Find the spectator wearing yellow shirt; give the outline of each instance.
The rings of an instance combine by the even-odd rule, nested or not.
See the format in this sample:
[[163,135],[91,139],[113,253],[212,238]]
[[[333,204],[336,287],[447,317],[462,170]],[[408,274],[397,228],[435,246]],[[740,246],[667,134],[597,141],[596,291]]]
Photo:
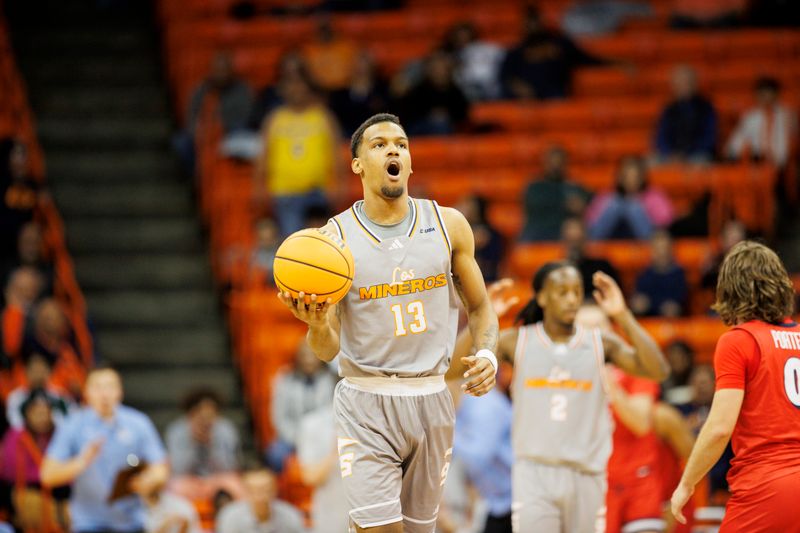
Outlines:
[[265,119],[261,131],[263,149],[256,166],[256,180],[257,194],[267,193],[271,198],[274,211],[282,233],[287,235],[304,227],[308,209],[328,206],[327,190],[335,186],[335,178],[338,173],[337,149],[340,138],[339,128],[331,112],[320,102],[316,89],[307,73],[302,70],[298,74],[285,77],[281,82],[280,89],[284,104],[273,110]]

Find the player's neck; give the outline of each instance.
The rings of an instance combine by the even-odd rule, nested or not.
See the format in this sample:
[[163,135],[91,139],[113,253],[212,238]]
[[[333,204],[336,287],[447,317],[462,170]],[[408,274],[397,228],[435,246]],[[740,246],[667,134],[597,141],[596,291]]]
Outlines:
[[570,340],[574,334],[575,330],[574,324],[565,324],[552,320],[548,320],[545,318],[543,322],[544,331],[553,342],[566,342]]
[[363,207],[365,213],[369,220],[377,224],[384,225],[392,225],[401,222],[408,214],[409,210],[407,193],[405,191],[399,198],[387,198],[377,194],[365,190]]

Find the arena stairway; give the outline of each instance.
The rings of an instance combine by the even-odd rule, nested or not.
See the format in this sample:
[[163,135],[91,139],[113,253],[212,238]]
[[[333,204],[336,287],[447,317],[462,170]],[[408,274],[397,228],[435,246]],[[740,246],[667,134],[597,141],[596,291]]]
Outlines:
[[166,92],[160,73],[158,43],[147,1],[116,2],[123,9],[98,10],[99,1],[39,1],[27,9],[19,3],[8,7],[16,51],[28,88],[47,162],[47,172],[55,200],[64,217],[69,247],[74,257],[77,275],[86,297],[100,356],[120,369],[124,379],[126,402],[149,413],[160,429],[179,414],[179,399],[194,385],[210,385],[218,391],[228,406],[227,413],[245,430],[246,419],[238,377],[231,363],[229,342],[212,280],[201,224],[196,214],[191,184],[181,176],[170,146],[171,123]]

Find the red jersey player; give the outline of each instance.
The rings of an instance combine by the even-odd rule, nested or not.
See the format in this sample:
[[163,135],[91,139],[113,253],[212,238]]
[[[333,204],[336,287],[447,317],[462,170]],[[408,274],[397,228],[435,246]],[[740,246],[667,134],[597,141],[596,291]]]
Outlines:
[[613,436],[613,452],[608,462],[607,533],[647,533],[663,531],[661,487],[658,464],[659,454],[659,443],[653,427],[653,408],[659,394],[659,385],[654,381],[628,375],[613,367],[609,367],[609,394],[615,425]]
[[699,436],[679,485],[672,496],[672,512],[681,523],[685,520],[681,510],[697,484],[721,455],[731,436],[735,456],[728,477],[731,493],[720,533],[800,533],[800,515],[797,504],[800,491],[800,325],[787,318],[793,313],[795,293],[785,268],[776,254],[766,246],[746,240],[732,248],[722,264],[718,280],[715,308],[725,323],[735,327],[720,338],[715,352],[716,391],[708,418]]

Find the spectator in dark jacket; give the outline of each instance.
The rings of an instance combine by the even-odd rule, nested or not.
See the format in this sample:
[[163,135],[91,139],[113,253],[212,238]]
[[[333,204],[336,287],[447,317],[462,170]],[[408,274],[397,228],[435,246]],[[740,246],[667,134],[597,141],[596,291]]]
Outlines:
[[480,196],[472,195],[463,198],[458,207],[469,223],[473,231],[475,242],[475,258],[487,283],[499,279],[499,268],[503,255],[504,245],[502,236],[489,222],[486,214],[488,203],[486,199]]
[[408,133],[412,135],[435,135],[450,134],[456,131],[468,118],[469,103],[465,95],[455,83],[453,72],[453,59],[445,52],[435,52],[425,61],[425,73],[422,81],[410,89],[400,101],[404,115],[404,119],[409,124]]
[[[599,271],[607,274],[619,283],[619,277],[616,268],[606,259],[589,255],[586,249],[587,238],[586,231],[583,221],[579,218],[567,218],[562,225],[561,237],[566,253],[566,259],[573,263],[580,272],[585,287],[593,287],[593,274]],[[587,291],[586,297],[591,299],[591,292]]]
[[584,51],[566,36],[544,27],[537,9],[530,7],[525,22],[525,33],[521,43],[509,51],[501,69],[501,78],[505,87],[506,94],[510,97],[522,99],[534,98],[542,100],[567,97],[570,93],[573,70],[579,66],[608,64],[605,60],[596,57]]
[[631,308],[638,316],[649,316],[677,317],[684,313],[688,292],[686,277],[684,269],[676,263],[672,250],[672,242],[668,233],[662,230],[655,233],[651,240],[652,262],[638,277],[636,283],[636,292],[631,302]]
[[525,192],[524,205],[526,221],[519,239],[526,241],[558,240],[563,222],[570,217],[581,217],[591,194],[569,178],[567,168],[567,154],[561,146],[553,146],[544,154],[543,171],[540,177],[528,185]]
[[716,112],[709,100],[698,93],[697,77],[695,71],[687,65],[680,65],[673,70],[672,81],[674,99],[664,109],[658,122],[655,141],[657,155],[660,162],[678,161],[701,162],[710,161],[714,156],[717,142],[718,128],[718,121]]
[[336,115],[345,135],[350,136],[367,117],[383,111],[387,108],[388,96],[388,89],[386,83],[378,75],[374,60],[367,52],[363,52],[357,57],[354,68],[354,72],[348,87],[332,92],[329,99],[329,105]]

